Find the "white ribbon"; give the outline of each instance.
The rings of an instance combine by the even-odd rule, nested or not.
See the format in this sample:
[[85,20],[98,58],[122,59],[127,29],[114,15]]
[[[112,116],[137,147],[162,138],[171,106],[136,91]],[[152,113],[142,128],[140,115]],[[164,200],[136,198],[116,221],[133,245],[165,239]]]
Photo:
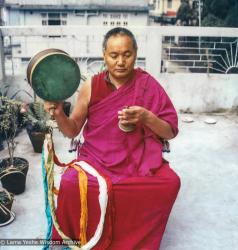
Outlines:
[[80,162],[76,162],[75,164],[80,166],[83,170],[95,177],[97,178],[99,185],[99,202],[101,213],[99,223],[96,230],[94,235],[85,245],[81,246],[81,248],[79,249],[86,250],[93,248],[96,244],[97,244],[101,237],[103,230],[104,223],[105,219],[106,211],[108,200],[107,184],[105,180],[97,171],[95,171],[97,170],[87,163],[83,161],[78,161]]

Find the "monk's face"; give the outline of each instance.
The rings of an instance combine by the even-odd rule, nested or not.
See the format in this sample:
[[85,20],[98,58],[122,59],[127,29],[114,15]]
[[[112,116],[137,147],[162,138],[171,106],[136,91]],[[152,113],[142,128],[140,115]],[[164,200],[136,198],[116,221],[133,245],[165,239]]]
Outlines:
[[104,60],[106,64],[109,74],[112,78],[112,80],[120,82],[126,81],[130,77],[133,72],[135,62],[137,53],[136,49],[133,47],[133,43],[130,37],[129,37],[125,35],[119,35],[121,34],[114,36],[112,36],[108,39],[106,48],[104,51]]

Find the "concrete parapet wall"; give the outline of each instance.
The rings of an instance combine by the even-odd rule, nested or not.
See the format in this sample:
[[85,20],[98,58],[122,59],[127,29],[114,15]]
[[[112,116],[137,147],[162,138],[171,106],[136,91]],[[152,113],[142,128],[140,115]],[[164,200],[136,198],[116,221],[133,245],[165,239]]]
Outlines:
[[[157,79],[164,88],[170,97],[177,111],[206,112],[218,111],[224,109],[228,110],[234,107],[238,106],[238,75],[230,75],[214,74],[210,75],[202,74],[190,74],[184,73],[169,74],[165,73],[160,75]],[[11,86],[10,93],[14,93],[17,89],[23,89],[27,91],[33,96],[33,92],[29,85],[25,79],[25,76],[21,76],[8,77],[6,80]],[[25,93],[19,93],[21,98],[26,101],[32,101]],[[73,102],[77,99],[73,97],[69,99]]]
[[188,110],[194,112],[206,112],[217,111],[221,109],[230,109],[233,107],[238,106],[238,75],[232,75],[214,74],[210,75],[204,74],[189,74],[185,73],[167,74],[166,73],[160,75],[158,79],[162,86],[164,87],[174,104],[176,109],[179,111],[184,111]]
[[[137,38],[139,49],[138,56],[145,65],[144,69],[156,77],[168,93],[178,111],[206,112],[217,111],[223,109],[229,109],[238,106],[238,74],[177,73],[161,73],[161,67],[164,37],[169,36],[223,37],[226,38],[237,37],[238,28],[185,27],[129,26]],[[18,75],[17,65],[23,61],[24,73],[28,62],[23,60],[32,57],[37,51],[54,46],[53,47],[65,50],[73,57],[77,59],[83,74],[93,73],[89,69],[94,60],[100,63],[102,56],[101,42],[108,28],[100,26],[73,26],[45,27],[41,26],[23,27],[8,27],[1,27],[2,36],[10,39],[9,37],[20,39],[19,42],[25,41],[21,46],[21,50],[17,48],[12,47],[12,58],[8,59],[10,68],[14,68],[12,75],[16,74],[9,79],[10,82],[14,82],[13,86],[25,89],[29,87],[24,79],[27,76]],[[226,68],[233,66],[236,68],[238,45],[231,50],[231,58],[228,58],[229,52],[226,53]],[[47,39],[48,43],[37,43],[38,38]],[[44,38],[49,34],[52,36],[60,36],[60,38]],[[67,42],[62,41],[64,35]],[[82,66],[84,61],[86,62],[84,67]],[[24,74],[22,70],[19,74]]]

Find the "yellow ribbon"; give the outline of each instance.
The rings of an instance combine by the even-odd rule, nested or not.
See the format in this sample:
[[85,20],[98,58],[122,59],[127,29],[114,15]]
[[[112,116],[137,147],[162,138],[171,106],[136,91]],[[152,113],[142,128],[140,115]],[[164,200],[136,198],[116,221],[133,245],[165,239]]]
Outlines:
[[74,169],[76,169],[78,172],[79,187],[80,193],[81,211],[80,222],[80,234],[79,238],[82,245],[86,244],[87,242],[86,236],[87,226],[88,215],[87,198],[87,191],[88,179],[86,174],[79,166],[73,165]]

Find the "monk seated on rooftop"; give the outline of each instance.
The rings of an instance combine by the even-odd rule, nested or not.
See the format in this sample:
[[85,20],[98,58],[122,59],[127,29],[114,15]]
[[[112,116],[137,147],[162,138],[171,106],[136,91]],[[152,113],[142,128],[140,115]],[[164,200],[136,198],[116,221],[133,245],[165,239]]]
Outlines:
[[[109,188],[108,193],[108,204],[102,234],[99,240],[92,249],[102,250],[106,249],[115,250],[158,250],[173,205],[177,196],[180,186],[180,180],[176,173],[170,168],[169,164],[162,156],[162,140],[168,140],[174,138],[178,132],[178,123],[176,111],[171,101],[163,88],[151,75],[139,68],[134,68],[137,55],[137,43],[132,33],[127,29],[118,27],[111,30],[105,35],[103,43],[103,55],[107,70],[93,76],[91,80],[82,84],[74,110],[69,118],[65,116],[61,103],[45,102],[45,108],[48,112],[54,105],[54,116],[61,131],[70,138],[77,136],[85,123],[83,132],[84,142],[78,149],[78,161],[85,162],[97,170],[106,181]],[[57,219],[64,234],[73,239],[80,240],[83,245],[93,237],[98,226],[101,214],[98,196],[100,192],[97,178],[88,173],[88,192],[87,196],[88,210],[88,216],[86,236],[82,237],[80,230],[80,217],[81,211],[78,172],[73,168],[69,168],[62,176],[58,198],[57,213]],[[52,239],[61,239],[56,228],[54,228]]]

